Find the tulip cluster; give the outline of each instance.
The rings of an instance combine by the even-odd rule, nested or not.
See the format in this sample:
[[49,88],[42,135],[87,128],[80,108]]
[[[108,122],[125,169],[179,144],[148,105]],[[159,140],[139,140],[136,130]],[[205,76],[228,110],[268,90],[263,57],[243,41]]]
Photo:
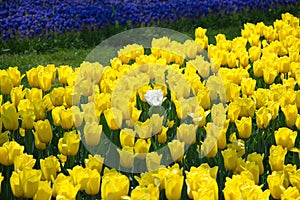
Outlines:
[[[223,33],[216,35],[216,45],[209,44],[205,29],[200,27],[195,30],[195,39],[180,43],[167,37],[153,38],[151,48],[146,51],[141,44],[130,44],[119,50],[117,57],[111,59],[109,66],[103,66],[99,63],[83,62],[80,67],[46,65],[33,68],[22,75],[16,66],[0,71],[0,114],[0,197],[6,199],[18,198],[49,199],[53,198],[62,199],[162,199],[270,199],[300,199],[300,171],[299,167],[300,153],[300,94],[298,90],[300,82],[300,32],[299,19],[286,12],[269,27],[262,23],[255,24],[247,23],[241,31],[241,36],[228,41]],[[209,55],[203,55],[206,49]]]

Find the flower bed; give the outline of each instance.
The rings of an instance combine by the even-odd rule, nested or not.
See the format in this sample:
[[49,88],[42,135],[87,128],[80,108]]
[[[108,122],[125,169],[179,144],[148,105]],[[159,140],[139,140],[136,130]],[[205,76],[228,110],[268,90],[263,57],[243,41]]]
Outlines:
[[105,1],[75,1],[71,0],[63,1],[52,0],[47,2],[43,1],[27,1],[23,0],[15,1],[10,0],[0,2],[0,32],[2,40],[12,39],[16,38],[49,36],[53,34],[69,32],[76,32],[87,28],[92,29],[97,28],[101,29],[106,26],[119,24],[120,25],[126,25],[127,23],[136,24],[142,24],[147,25],[152,22],[168,22],[183,18],[195,18],[212,13],[217,13],[230,14],[245,9],[264,9],[281,5],[292,5],[296,4],[296,0],[264,1],[231,1],[233,0],[219,1],[166,1],[150,0],[145,3],[141,1],[113,1],[109,0]]
[[147,49],[139,44],[128,45],[118,51],[118,57],[112,59],[109,66],[104,67],[99,63],[82,62],[80,69],[65,65],[57,67],[51,64],[34,68],[22,75],[16,66],[0,71],[1,82],[0,165],[1,199],[25,198],[46,199],[53,197],[60,199],[130,199],[249,199],[297,199],[300,195],[300,171],[299,166],[300,94],[298,87],[300,83],[300,34],[299,19],[287,13],[282,15],[282,20],[276,20],[271,27],[262,23],[254,24],[246,23],[240,37],[228,41],[223,33],[216,36],[216,45],[209,44],[205,29],[198,27],[195,32],[195,39],[179,43],[166,37],[153,39],[151,48]]

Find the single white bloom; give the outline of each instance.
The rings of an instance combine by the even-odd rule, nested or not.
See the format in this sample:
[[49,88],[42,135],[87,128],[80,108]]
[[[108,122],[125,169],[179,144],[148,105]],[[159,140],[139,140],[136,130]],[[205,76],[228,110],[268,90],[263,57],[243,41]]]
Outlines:
[[144,96],[148,104],[152,106],[161,106],[163,101],[163,94],[162,90],[158,89],[160,90],[149,90]]

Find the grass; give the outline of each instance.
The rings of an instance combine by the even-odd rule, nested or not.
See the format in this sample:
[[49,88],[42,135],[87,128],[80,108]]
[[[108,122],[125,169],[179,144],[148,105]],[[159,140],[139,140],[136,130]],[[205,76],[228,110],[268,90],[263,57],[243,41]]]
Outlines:
[[55,64],[56,66],[63,65],[69,65],[74,67],[78,67],[89,53],[91,49],[60,49],[54,52],[46,52],[41,54],[36,52],[17,54],[6,54],[0,55],[0,69],[4,69],[10,67],[18,66],[20,71],[24,73],[29,69],[36,66],[40,65]]
[[[63,65],[70,65],[74,67],[79,66],[81,62],[85,60],[86,56],[99,44],[105,39],[116,34],[129,29],[140,27],[129,24],[127,26],[121,27],[108,27],[104,30],[98,30],[92,31],[86,30],[79,33],[71,33],[60,35],[54,35],[50,38],[38,38],[19,40],[12,40],[7,42],[1,41],[0,44],[0,69],[4,69],[9,67],[18,66],[22,73],[31,68],[40,65],[55,64],[56,66]],[[243,24],[248,22],[255,23],[262,21],[267,25],[271,25],[276,19],[280,19],[282,13],[289,12],[295,16],[300,17],[300,2],[298,2],[296,6],[290,6],[280,7],[263,11],[261,10],[246,10],[227,16],[213,15],[207,16],[203,16],[199,19],[182,19],[178,21],[170,23],[159,22],[149,26],[154,26],[167,28],[175,30],[194,38],[194,29],[200,26],[207,29],[207,34],[209,38],[209,43],[215,43],[215,38],[213,37],[219,33],[225,34],[228,39],[232,39],[235,37],[240,35],[240,31],[243,27]]]

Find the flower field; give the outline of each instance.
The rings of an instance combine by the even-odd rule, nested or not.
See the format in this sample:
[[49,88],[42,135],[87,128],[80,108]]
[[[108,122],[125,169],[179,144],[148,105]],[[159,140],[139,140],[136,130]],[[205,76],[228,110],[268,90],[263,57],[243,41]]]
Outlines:
[[41,37],[45,35],[48,37],[54,34],[59,34],[69,32],[76,32],[81,31],[86,28],[90,30],[97,29],[102,29],[110,25],[142,24],[147,25],[151,23],[166,22],[174,21],[183,18],[198,18],[203,15],[214,13],[218,13],[226,15],[246,9],[263,9],[285,5],[295,5],[297,0],[268,0],[264,1],[254,0],[249,1],[226,0],[221,1],[216,0],[204,1],[195,1],[187,0],[171,1],[149,0],[145,2],[137,0],[133,1],[105,0],[88,0],[82,1],[66,0],[62,1],[56,0],[43,1],[23,0],[14,1],[0,1],[0,33],[2,41],[11,39]]
[[216,45],[209,44],[206,29],[199,27],[195,30],[195,38],[181,43],[168,37],[153,38],[150,48],[137,44],[126,45],[118,51],[118,56],[111,59],[108,67],[98,62],[83,62],[79,68],[66,65],[57,66],[50,64],[33,68],[22,74],[16,66],[0,71],[1,102],[0,135],[0,199],[147,199],[281,199],[285,200],[300,199],[300,116],[299,112],[300,106],[300,33],[299,18],[286,13],[272,25],[245,23],[240,36],[229,41],[224,34],[215,35]]

